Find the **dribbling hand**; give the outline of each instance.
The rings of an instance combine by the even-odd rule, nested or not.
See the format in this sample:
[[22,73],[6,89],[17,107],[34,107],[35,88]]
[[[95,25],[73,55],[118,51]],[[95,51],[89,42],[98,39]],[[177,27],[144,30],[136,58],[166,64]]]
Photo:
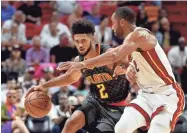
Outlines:
[[123,68],[123,66],[117,66],[114,71],[113,76],[113,77],[117,77],[115,76],[126,74],[126,70],[127,69]]
[[31,92],[38,91],[44,91],[44,88],[42,86],[38,85],[38,86],[31,87],[28,91],[25,97],[27,97]]

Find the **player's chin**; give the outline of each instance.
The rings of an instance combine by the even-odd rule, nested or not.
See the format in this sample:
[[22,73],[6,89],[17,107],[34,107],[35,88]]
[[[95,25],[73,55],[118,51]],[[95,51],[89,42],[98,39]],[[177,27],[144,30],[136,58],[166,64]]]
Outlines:
[[83,51],[80,52],[79,50],[79,54],[82,56],[84,56],[86,52],[81,52]]

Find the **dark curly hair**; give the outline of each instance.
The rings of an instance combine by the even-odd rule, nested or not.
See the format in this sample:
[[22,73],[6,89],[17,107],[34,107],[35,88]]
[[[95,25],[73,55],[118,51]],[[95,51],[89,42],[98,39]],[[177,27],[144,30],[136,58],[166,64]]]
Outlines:
[[95,29],[95,27],[93,23],[87,20],[83,19],[84,20],[75,21],[77,22],[73,23],[71,30],[71,31],[73,35],[78,34],[89,34],[90,33],[94,35]]

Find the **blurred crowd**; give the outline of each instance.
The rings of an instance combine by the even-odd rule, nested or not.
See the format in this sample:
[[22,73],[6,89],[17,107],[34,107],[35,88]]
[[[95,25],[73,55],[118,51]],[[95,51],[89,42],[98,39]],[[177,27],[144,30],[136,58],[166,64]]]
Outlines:
[[[83,19],[87,19],[95,24],[95,39],[97,43],[104,45],[110,45],[112,48],[122,44],[122,40],[114,36],[111,26],[110,16],[106,14],[101,14],[101,8],[105,5],[116,7],[125,6],[131,6],[137,12],[137,26],[148,28],[156,37],[161,46],[165,51],[172,66],[177,80],[181,85],[186,95],[187,93],[187,82],[185,82],[187,78],[187,42],[180,32],[172,28],[172,25],[168,18],[168,11],[163,6],[161,1],[143,2],[126,1],[114,2],[107,1],[103,2],[97,1],[70,1],[67,0],[63,1],[52,1],[48,2],[32,1],[23,2],[1,1],[1,29],[2,27],[1,36],[1,101],[2,105],[1,110],[1,115],[2,133],[26,133],[30,132],[37,133],[60,133],[66,120],[70,117],[69,104],[74,105],[79,105],[84,99],[89,91],[90,83],[82,77],[77,83],[64,87],[60,87],[50,88],[48,92],[52,100],[53,106],[51,111],[48,116],[40,119],[33,118],[26,113],[24,109],[24,96],[29,88],[35,85],[41,84],[52,79],[60,74],[56,69],[59,64],[68,61],[72,60],[79,54],[73,44],[73,40],[70,29],[73,22]],[[157,16],[150,17],[148,10],[146,7],[148,5],[154,7],[157,13]],[[181,117],[183,125],[187,126],[187,115],[184,111],[184,116]],[[132,91],[131,98],[136,98],[136,93]],[[180,125],[177,130],[183,130],[187,131]],[[80,130],[79,133],[83,133],[86,131]],[[34,26],[34,27],[29,30],[29,26]]]

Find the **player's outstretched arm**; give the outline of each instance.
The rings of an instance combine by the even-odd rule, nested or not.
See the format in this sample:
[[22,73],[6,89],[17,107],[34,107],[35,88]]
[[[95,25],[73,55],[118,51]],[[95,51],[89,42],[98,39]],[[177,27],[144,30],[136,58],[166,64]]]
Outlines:
[[121,60],[125,58],[126,58],[126,56],[130,54],[138,48],[137,44],[133,41],[133,37],[134,36],[130,35],[124,40],[123,44],[115,48],[115,49],[105,53],[101,55],[91,59],[87,60],[81,63],[85,66],[82,67],[90,68],[98,66],[101,66],[111,64]]
[[112,64],[123,59],[124,58],[129,54],[133,52],[133,51],[137,49],[137,47],[133,41],[131,41],[127,38],[122,45],[119,46],[101,55],[87,60],[82,62],[68,62],[64,63],[61,67],[61,70],[80,70],[84,68],[92,68],[97,66],[98,67],[100,66]]
[[126,56],[131,54],[132,52],[137,50],[139,48],[144,51],[149,50],[155,47],[156,43],[156,38],[151,34],[148,31],[144,30],[141,30],[137,31],[130,33],[124,41],[123,44],[117,47],[113,50],[105,53],[101,55],[91,59],[85,60],[87,61],[82,62],[82,68],[92,68],[97,66],[101,66],[111,64],[115,62],[120,61],[126,58]]
[[62,75],[60,75],[60,76],[53,79],[43,84],[36,86],[32,87],[28,92],[26,96],[30,93],[34,91],[42,91],[47,92],[48,90],[48,88],[59,86],[66,86],[71,84],[77,81],[78,81],[81,76],[82,75],[80,71],[75,70],[71,71],[73,70],[69,70],[69,71]]
[[64,74],[59,76],[45,83],[31,88],[27,94],[26,97],[30,92],[35,91],[42,91],[47,92],[48,88],[59,86],[66,86],[71,84],[79,80],[82,75],[80,71],[78,70],[69,70]]
[[87,60],[82,62],[68,62],[64,63],[61,67],[61,70],[80,70],[84,68],[92,68],[101,66],[106,65],[112,64],[119,61],[120,61],[127,57],[126,56],[131,54],[131,53],[139,48],[143,50],[144,51],[151,49],[156,45],[155,37],[144,30],[140,31],[138,31],[130,33],[124,41],[123,44],[110,51],[105,53],[101,55]]
[[71,71],[72,70],[68,71],[64,74],[59,76],[41,85],[42,88],[45,89],[58,86],[66,86],[71,84],[79,80],[81,76],[81,72],[79,71],[75,71],[77,70]]

